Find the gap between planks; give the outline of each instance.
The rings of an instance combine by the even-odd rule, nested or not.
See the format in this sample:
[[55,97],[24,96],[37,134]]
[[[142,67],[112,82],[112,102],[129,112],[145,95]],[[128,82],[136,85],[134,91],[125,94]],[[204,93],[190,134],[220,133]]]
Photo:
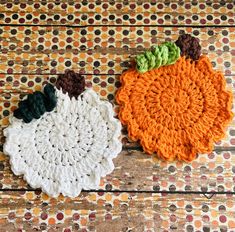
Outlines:
[[[132,145],[134,146],[128,145],[123,145],[123,151],[143,151],[142,147],[139,145]],[[229,151],[235,151],[235,146],[225,147],[223,147],[215,146],[213,152],[221,152],[226,151],[224,152]],[[1,144],[0,146],[2,146]]]
[[[53,74],[49,73],[38,74],[36,73],[10,73],[12,74],[6,73],[1,73],[0,71],[0,75],[15,75],[32,76],[57,76],[62,73]],[[104,73],[94,74],[96,73],[84,73],[80,75],[87,76],[93,75],[96,76],[119,76],[123,73],[112,74]],[[235,74],[224,74],[225,77],[235,77]],[[124,69],[123,71],[125,71]]]
[[7,26],[22,27],[20,26],[29,27],[57,27],[76,28],[84,28],[91,27],[95,28],[102,27],[154,27],[179,28],[235,28],[235,25],[193,25],[179,25],[181,24],[173,25],[169,24],[161,25],[163,24],[147,25],[117,25],[113,24],[105,25],[107,24],[93,25],[72,25],[54,24],[0,24],[0,28],[2,26]]
[[[206,192],[202,191],[164,191],[144,190],[98,190],[92,189],[94,190],[82,190],[81,193],[131,193],[129,194],[133,193],[133,194],[137,193],[139,194],[144,193],[168,195],[168,194],[171,195],[177,194],[182,195],[202,195],[206,197],[207,199],[211,199],[213,196],[218,195],[235,195],[235,192],[223,191],[210,191]],[[13,189],[8,188],[4,189],[0,189],[0,192],[41,192],[41,189]]]
[[[126,152],[133,151],[142,151],[143,153],[143,150],[141,146],[139,145],[132,145],[134,146],[128,145],[123,145],[122,150],[123,151],[128,151]],[[221,147],[215,146],[214,150],[211,152],[226,152],[235,151],[235,146],[225,147]],[[3,144],[0,144],[0,152],[3,152]],[[5,127],[3,128],[2,126],[2,129],[7,128]]]

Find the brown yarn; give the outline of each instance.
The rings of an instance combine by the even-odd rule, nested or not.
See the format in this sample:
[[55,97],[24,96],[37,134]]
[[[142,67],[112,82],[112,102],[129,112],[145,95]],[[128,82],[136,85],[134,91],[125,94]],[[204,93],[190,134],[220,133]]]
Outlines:
[[68,93],[68,94],[70,98],[74,97],[77,99],[80,94],[85,90],[85,80],[83,76],[78,73],[76,73],[72,70],[66,70],[64,74],[59,74],[56,84],[56,86],[58,89],[62,89],[63,93]]
[[201,54],[201,47],[199,43],[199,39],[194,37],[189,34],[182,34],[184,35],[180,35],[177,40],[176,43],[177,46],[180,47],[181,53],[181,55],[185,55],[187,58],[191,58],[193,60],[198,60]]

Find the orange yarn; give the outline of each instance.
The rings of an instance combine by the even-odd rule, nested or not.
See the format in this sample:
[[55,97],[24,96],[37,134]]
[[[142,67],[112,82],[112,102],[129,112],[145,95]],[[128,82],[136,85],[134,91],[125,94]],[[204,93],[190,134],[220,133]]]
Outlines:
[[198,61],[193,61],[182,56],[175,64],[152,70],[142,74],[135,70],[131,69],[121,75],[122,86],[116,95],[116,99],[120,106],[119,118],[123,124],[128,126],[129,137],[135,141],[139,140],[145,152],[151,154],[155,152],[162,158],[166,160],[174,160],[175,158],[186,161],[191,161],[196,158],[197,153],[210,153],[213,149],[213,143],[224,137],[225,133],[225,126],[229,123],[233,116],[231,111],[232,99],[232,94],[225,90],[225,80],[223,75],[219,72],[213,70],[209,59],[205,56],[201,56]]

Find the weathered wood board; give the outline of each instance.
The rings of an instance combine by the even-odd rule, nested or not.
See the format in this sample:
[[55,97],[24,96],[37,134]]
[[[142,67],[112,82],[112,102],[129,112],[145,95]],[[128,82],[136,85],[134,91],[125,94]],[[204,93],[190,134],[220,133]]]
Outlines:
[[187,231],[234,231],[235,228],[234,195],[214,195],[213,197],[196,194],[165,194],[143,193],[82,193],[81,196],[74,199],[60,197],[56,199],[47,197],[46,195],[40,192],[13,192],[9,191],[0,193],[0,231],[30,231],[67,232],[76,231],[83,232],[92,231],[103,232],[110,231],[114,232],[127,231],[139,232],[148,231],[178,231],[182,232]]
[[[179,191],[192,192],[235,192],[235,183],[234,179],[235,173],[235,151],[220,151],[214,152],[209,155],[199,155],[198,159],[197,159],[191,163],[173,162],[169,163],[147,155],[142,152],[134,150],[124,150],[118,157],[114,159],[115,169],[112,173],[101,180],[99,189],[108,191],[112,190],[127,191],[150,191],[159,192],[164,191],[175,192]],[[0,154],[0,189],[31,189],[22,178],[14,175],[10,169],[9,160],[4,154]]]

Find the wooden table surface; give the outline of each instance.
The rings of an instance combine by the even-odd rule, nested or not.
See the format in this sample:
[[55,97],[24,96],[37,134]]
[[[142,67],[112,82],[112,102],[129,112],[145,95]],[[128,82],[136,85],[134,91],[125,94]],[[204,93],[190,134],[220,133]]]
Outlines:
[[[120,85],[119,76],[126,69],[135,55],[154,45],[167,40],[175,40],[184,31],[192,34],[200,39],[204,54],[208,55],[215,69],[220,70],[225,74],[228,89],[232,90],[235,97],[235,2],[231,0],[223,1],[149,1],[133,0],[116,1],[112,0],[92,1],[64,1],[42,0],[38,1],[0,0],[0,123],[4,129],[8,124],[8,118],[17,105],[19,100],[33,90],[40,90],[47,81],[54,83],[58,73],[63,73],[66,68],[73,69],[85,75],[87,86],[93,88],[101,97],[113,103],[115,111],[119,110],[114,100],[114,93]],[[200,232],[219,231],[226,232],[235,230],[235,120],[228,127],[226,138],[215,146],[213,153],[201,155],[192,163],[172,162],[165,162],[144,154],[138,144],[128,140],[126,131],[123,127],[123,152],[114,160],[116,168],[113,173],[102,179],[99,190],[85,191],[75,199],[65,197],[51,198],[39,190],[32,189],[21,177],[13,175],[9,163],[9,158],[1,152],[0,157],[0,232],[29,231],[96,231],[100,232],[135,231],[175,231]],[[1,135],[1,150],[5,139]]]

